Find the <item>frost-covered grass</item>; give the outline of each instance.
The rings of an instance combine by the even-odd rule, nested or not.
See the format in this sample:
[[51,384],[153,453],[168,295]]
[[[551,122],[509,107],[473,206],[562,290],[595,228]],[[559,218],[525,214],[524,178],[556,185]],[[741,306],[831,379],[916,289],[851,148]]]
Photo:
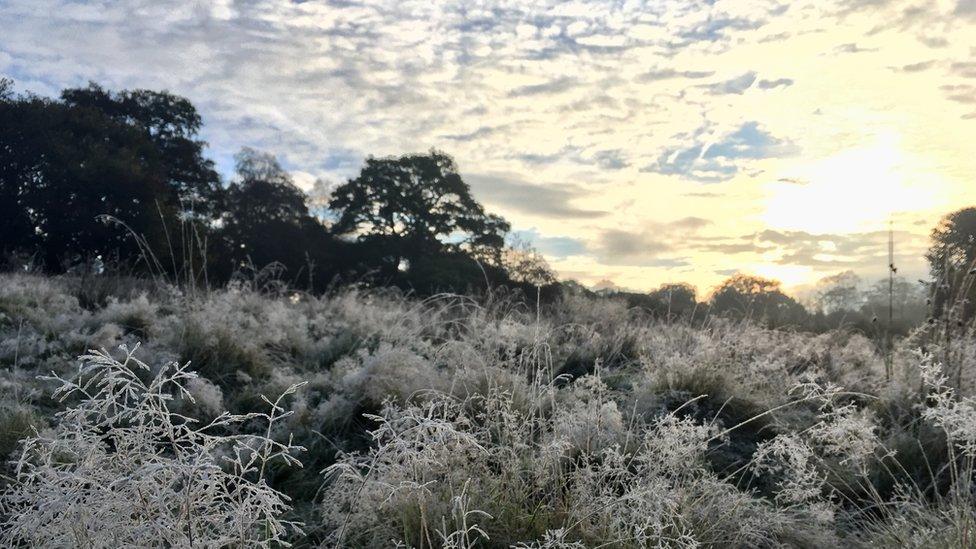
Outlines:
[[[453,295],[420,300],[385,292],[348,289],[326,296],[258,292],[243,284],[194,296],[132,280],[89,287],[72,278],[0,275],[0,450],[9,453],[2,504],[3,544],[27,546],[236,546],[287,541],[298,546],[359,547],[886,547],[973,546],[976,533],[972,479],[976,432],[971,339],[955,337],[950,350],[922,331],[898,344],[891,382],[873,340],[853,333],[802,334],[713,319],[702,325],[653,321],[615,301],[572,297],[539,311],[495,295],[485,303]],[[961,389],[937,362],[945,356],[965,363]],[[290,394],[273,408],[263,395]]]

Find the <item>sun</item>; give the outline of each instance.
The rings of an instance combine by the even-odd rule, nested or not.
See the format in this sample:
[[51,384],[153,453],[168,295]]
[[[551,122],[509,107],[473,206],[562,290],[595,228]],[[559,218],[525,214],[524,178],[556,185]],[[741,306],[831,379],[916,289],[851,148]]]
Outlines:
[[803,231],[816,234],[838,234],[887,229],[888,220],[900,212],[916,211],[934,206],[933,200],[937,193],[932,186],[941,182],[934,181],[930,171],[924,175],[917,160],[901,149],[897,134],[888,133],[879,136],[871,144],[845,150],[818,161],[789,170],[766,186],[767,197],[765,211],[761,219],[768,227],[781,230]]

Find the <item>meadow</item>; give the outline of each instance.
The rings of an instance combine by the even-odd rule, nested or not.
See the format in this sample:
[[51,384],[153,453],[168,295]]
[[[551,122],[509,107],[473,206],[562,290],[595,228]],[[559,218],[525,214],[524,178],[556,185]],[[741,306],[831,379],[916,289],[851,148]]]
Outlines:
[[5,455],[0,502],[0,545],[7,547],[299,547],[526,548],[641,547],[976,547],[973,464],[976,453],[976,406],[973,371],[976,349],[969,325],[927,323],[888,348],[884,342],[844,328],[816,334],[716,316],[656,318],[617,299],[566,293],[552,304],[530,305],[498,289],[478,299],[445,294],[421,299],[397,291],[347,287],[316,295],[240,280],[223,289],[203,291],[123,276],[0,274],[0,451]]

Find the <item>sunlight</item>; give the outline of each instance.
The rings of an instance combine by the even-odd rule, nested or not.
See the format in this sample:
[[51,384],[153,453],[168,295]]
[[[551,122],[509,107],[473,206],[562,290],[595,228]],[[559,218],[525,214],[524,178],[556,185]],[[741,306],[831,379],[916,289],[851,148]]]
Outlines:
[[763,219],[771,228],[819,233],[840,233],[884,229],[892,214],[908,210],[918,210],[932,205],[931,181],[916,181],[908,177],[912,159],[900,148],[897,134],[881,135],[872,145],[846,150],[825,159],[799,168],[767,185],[768,198]]
[[746,271],[767,278],[779,281],[787,289],[799,286],[808,283],[814,275],[813,269],[808,266],[779,264],[770,262],[751,264]]

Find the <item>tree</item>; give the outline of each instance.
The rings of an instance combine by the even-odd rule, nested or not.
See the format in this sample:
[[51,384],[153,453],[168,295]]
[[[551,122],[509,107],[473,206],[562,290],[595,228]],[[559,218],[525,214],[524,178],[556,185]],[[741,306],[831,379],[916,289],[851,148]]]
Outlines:
[[695,288],[689,284],[685,283],[669,283],[661,285],[658,289],[653,291],[648,295],[658,304],[657,307],[661,313],[669,318],[682,317],[691,315],[697,307],[697,298]]
[[931,234],[932,245],[926,255],[933,278],[939,280],[954,271],[970,268],[976,259],[976,207],[968,207],[949,214],[942,218]]
[[228,210],[238,214],[231,218],[230,223],[254,223],[279,222],[296,224],[309,216],[304,194],[294,183],[291,177],[280,165],[273,155],[245,147],[235,156],[237,178],[228,188]]
[[931,245],[926,255],[936,291],[934,293],[936,314],[942,315],[957,304],[965,304],[955,312],[965,318],[970,317],[976,304],[976,289],[974,285],[973,269],[976,268],[976,208],[968,207],[949,214],[942,218],[931,234]]
[[203,157],[203,150],[207,143],[196,138],[202,125],[202,119],[190,101],[164,91],[138,90],[108,91],[91,82],[87,88],[65,89],[61,95],[62,102],[70,108],[94,109],[119,123],[136,129],[155,145],[157,154],[166,172],[166,181],[179,196],[182,211],[210,218],[217,217],[220,207],[221,183],[212,161]]
[[[912,327],[922,323],[926,316],[927,310],[923,288],[920,284],[910,282],[904,278],[895,276],[892,282],[890,294],[893,324],[889,329],[894,333],[907,333]],[[864,291],[861,310],[864,316],[883,327],[887,325],[889,305],[889,280],[887,278],[878,280]]]
[[167,186],[167,167],[155,144],[135,127],[106,115],[100,109],[30,96],[15,96],[6,92],[0,100],[0,200],[0,228],[4,253],[38,254],[37,261],[49,271],[59,271],[77,264],[96,260],[132,263],[144,255],[130,233],[138,234],[145,245],[160,255],[167,253],[165,231],[161,217],[173,217],[178,205],[177,195]]
[[204,142],[195,139],[202,122],[193,105],[186,99],[163,92],[145,90],[110,92],[92,83],[88,88],[65,89],[57,101],[13,94],[8,80],[0,86],[0,174],[0,229],[3,235],[3,252],[18,254],[40,253],[38,260],[43,267],[55,271],[89,261],[119,260],[132,266],[136,258],[146,259],[154,271],[181,272],[197,260],[189,255],[191,237],[204,242],[221,208],[221,186],[212,162],[203,157]]
[[304,192],[298,188],[273,155],[245,147],[235,156],[237,176],[227,189],[226,208],[222,220],[220,262],[216,277],[224,280],[242,268],[264,269],[272,264],[283,269],[277,276],[294,285],[300,284],[311,290],[324,290],[336,276],[345,275],[356,266],[357,250],[335,239],[321,221],[310,214]]
[[815,296],[815,302],[819,309],[826,314],[830,314],[841,311],[855,311],[859,309],[862,300],[859,289],[861,282],[860,276],[849,270],[825,277],[818,281]]
[[504,249],[502,260],[502,266],[510,279],[516,282],[537,286],[546,286],[556,282],[556,276],[542,255],[528,243],[514,238],[510,245]]
[[807,314],[802,305],[782,292],[780,282],[750,275],[735,274],[715,289],[711,298],[712,311],[717,314],[730,316],[734,318],[746,318],[765,322],[772,327],[801,324],[807,320]]
[[305,227],[313,221],[309,216],[303,192],[295,186],[289,174],[283,170],[274,156],[245,147],[235,156],[237,177],[228,187],[226,197],[226,208],[223,219],[222,239],[227,262],[222,267],[236,269],[244,266],[263,268],[275,262],[283,266],[294,276],[306,260]]
[[338,216],[332,230],[337,234],[355,235],[360,242],[368,243],[381,253],[383,271],[389,275],[396,275],[404,259],[411,260],[433,253],[464,251],[473,257],[496,265],[500,264],[505,235],[511,227],[503,218],[487,213],[471,194],[470,189],[458,173],[453,159],[439,151],[427,153],[384,158],[368,158],[359,176],[335,188],[329,207]]

